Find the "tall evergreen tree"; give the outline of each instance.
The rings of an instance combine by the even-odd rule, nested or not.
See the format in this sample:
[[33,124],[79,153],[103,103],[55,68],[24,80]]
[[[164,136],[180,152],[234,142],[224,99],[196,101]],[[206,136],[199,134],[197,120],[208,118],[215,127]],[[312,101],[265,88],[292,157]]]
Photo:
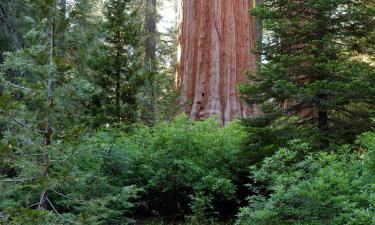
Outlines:
[[[4,173],[9,178],[7,187],[10,191],[3,193],[2,197],[8,201],[14,197],[15,191],[26,191],[23,185],[18,186],[17,182],[30,184],[29,194],[18,199],[18,203],[30,198],[35,199],[35,192],[39,192],[38,203],[34,205],[39,209],[47,209],[50,205],[48,195],[48,187],[51,181],[50,176],[50,155],[60,155],[53,146],[52,139],[55,132],[60,133],[59,126],[54,126],[58,113],[55,107],[54,89],[57,85],[55,57],[55,45],[56,31],[59,26],[59,21],[56,11],[56,0],[45,2],[26,2],[28,20],[27,24],[29,29],[27,37],[28,45],[24,48],[8,54],[2,67],[1,79],[4,90],[3,100],[7,103],[2,108],[1,113],[8,121],[7,132],[1,144],[8,144],[8,148],[3,150],[1,165],[14,173]],[[11,158],[15,158],[14,163],[3,164]]]
[[[264,0],[264,2],[254,10],[253,14],[263,21],[265,32],[262,44],[258,47],[263,57],[263,62],[255,74],[251,74],[248,83],[242,85],[240,89],[248,103],[256,103],[261,104],[264,115],[248,120],[254,132],[258,137],[252,139],[252,144],[258,145],[271,144],[277,139],[287,138],[288,134],[295,137],[304,137],[326,149],[333,139],[340,143],[350,141],[355,135],[369,128],[370,124],[369,118],[374,109],[375,83],[375,68],[367,61],[361,59],[372,54],[366,51],[373,48],[375,43],[369,38],[375,27],[373,0],[324,0],[320,1],[310,0],[303,1],[291,0]],[[370,49],[362,46],[372,46]],[[280,121],[285,122],[280,125]]]
[[141,69],[142,67],[140,58],[141,54],[141,43],[139,38],[140,32],[139,26],[143,25],[136,23],[138,10],[132,5],[133,0],[108,0],[105,5],[105,12],[104,37],[105,41],[99,54],[95,67],[99,73],[98,75],[97,84],[102,87],[103,91],[98,99],[100,107],[102,108],[107,121],[124,121],[128,122],[135,121],[137,117],[137,95],[143,83]]
[[[91,33],[96,26],[87,27],[96,15],[91,14],[95,1],[80,0],[64,14],[64,0],[26,1],[18,22],[23,22],[26,32],[22,33],[26,44],[25,48],[8,52],[0,69],[0,123],[5,126],[0,141],[0,223],[5,224],[94,224],[98,223],[117,224],[128,219],[122,213],[131,206],[126,199],[135,193],[131,187],[126,190],[122,187],[110,185],[102,170],[88,170],[81,161],[90,157],[80,155],[77,144],[83,142],[88,129],[85,125],[87,121],[86,105],[93,93],[94,86],[87,78],[91,71],[87,68],[88,54],[93,50],[87,44],[95,42],[89,39],[99,37]],[[100,187],[107,186],[105,192],[90,192],[94,186]],[[106,207],[117,201],[115,211]],[[98,153],[94,158],[109,157],[105,154]],[[90,181],[96,180],[96,186]],[[80,40],[88,36],[88,40]]]

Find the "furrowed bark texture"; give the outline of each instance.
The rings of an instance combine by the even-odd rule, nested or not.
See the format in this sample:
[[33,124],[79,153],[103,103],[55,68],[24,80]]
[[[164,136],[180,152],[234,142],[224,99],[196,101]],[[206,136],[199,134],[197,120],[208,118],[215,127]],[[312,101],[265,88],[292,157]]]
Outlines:
[[256,38],[256,33],[255,19],[249,14],[249,10],[253,5],[253,0],[181,0],[181,10],[179,36],[179,48],[176,83],[177,87],[181,89],[181,102],[186,113],[193,119],[199,119],[208,117],[212,115],[216,115],[221,119],[224,124],[237,117],[243,117],[255,115],[259,113],[256,106],[246,106],[240,101],[237,90],[237,85],[245,79],[245,72],[250,71],[255,72],[257,57],[255,54],[251,54],[251,49],[255,48]]

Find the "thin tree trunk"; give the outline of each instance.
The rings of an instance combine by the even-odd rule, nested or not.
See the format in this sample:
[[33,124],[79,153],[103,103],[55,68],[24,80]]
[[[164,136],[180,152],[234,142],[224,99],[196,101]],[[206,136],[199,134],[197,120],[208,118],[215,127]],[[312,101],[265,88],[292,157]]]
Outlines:
[[0,49],[0,64],[2,64],[4,60],[4,57],[2,49]]
[[116,83],[115,92],[116,98],[115,96],[116,106],[116,114],[118,118],[121,118],[121,69],[122,63],[120,62],[121,52],[121,51],[120,34],[118,30],[117,39],[117,46],[116,65]]
[[146,66],[150,65],[155,60],[156,52],[156,42],[155,38],[156,32],[156,0],[146,0],[146,14],[145,12],[146,31],[145,50],[145,59],[144,59]]
[[254,4],[253,0],[182,0],[179,34],[179,47],[176,86],[181,89],[181,102],[186,113],[193,119],[198,119],[205,118],[212,115],[217,115],[223,124],[237,117],[242,117],[260,114],[256,106],[246,106],[240,100],[237,90],[237,85],[245,80],[245,74],[247,71],[254,72],[256,68],[257,56],[249,52],[255,47],[256,39],[256,28],[254,18],[249,14],[249,10]]
[[156,0],[146,0],[145,26],[146,32],[146,39],[144,44],[145,50],[145,59],[144,57],[145,68],[148,72],[149,76],[145,84],[144,97],[145,109],[142,113],[142,120],[147,123],[151,123],[155,112],[154,100],[155,96],[154,89],[154,76],[155,70],[156,48]]
[[[50,163],[49,158],[48,149],[51,144],[51,138],[53,129],[52,126],[51,112],[53,105],[53,95],[52,91],[53,87],[52,85],[55,66],[54,61],[54,53],[55,31],[55,14],[54,16],[55,10],[55,1],[53,1],[52,6],[52,17],[50,37],[49,65],[50,66],[48,74],[47,98],[47,104],[48,108],[47,112],[46,125],[43,143],[43,147],[45,148],[45,152],[43,155],[43,166],[42,175],[44,179],[48,179],[49,167]],[[43,209],[47,209],[48,205],[48,190],[46,187],[41,194],[40,201],[38,208]]]
[[318,119],[317,117],[318,123],[318,127],[320,134],[320,147],[323,149],[327,149],[325,148],[329,147],[329,140],[326,135],[328,135],[328,112],[325,110],[320,110],[318,113]]
[[[327,95],[324,90],[319,90],[319,91],[316,96],[319,102],[319,105],[317,111],[317,120],[319,132],[320,142],[320,147],[323,149],[327,149],[329,146],[329,137],[327,137],[329,128],[328,125],[328,112],[325,107],[324,105],[327,100]],[[316,33],[316,39],[320,41],[317,43],[315,55],[316,59],[322,58],[321,57],[321,53],[326,52],[326,48],[324,38],[326,36],[328,28],[328,24],[320,25]],[[327,79],[327,76],[323,70],[319,75],[317,75],[318,80],[319,80],[323,81]],[[322,14],[318,16],[321,18]],[[320,12],[317,13],[320,14]]]

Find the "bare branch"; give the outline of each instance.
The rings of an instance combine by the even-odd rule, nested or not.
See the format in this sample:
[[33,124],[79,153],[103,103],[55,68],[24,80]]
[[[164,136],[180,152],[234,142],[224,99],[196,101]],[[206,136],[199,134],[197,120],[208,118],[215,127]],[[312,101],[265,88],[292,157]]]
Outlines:
[[[21,126],[26,128],[34,132],[35,132],[45,135],[45,132],[42,131],[34,128],[18,120],[10,114],[7,114],[8,117],[14,122]],[[6,114],[4,111],[0,110],[0,114]]]
[[50,160],[50,162],[55,163],[60,162],[61,163],[65,162],[71,158],[75,152],[74,149],[69,155],[64,158],[66,159],[58,160]]
[[18,85],[7,81],[4,82],[4,83],[10,86],[20,89],[30,92],[35,93],[35,91],[31,89]]
[[39,202],[32,204],[27,206],[27,208],[30,208],[34,206],[39,205]]
[[84,200],[76,199],[68,196],[62,193],[55,191],[57,190],[51,189],[50,190],[52,191],[58,195],[59,195],[66,198],[77,201],[78,202],[87,202]]
[[72,224],[79,224],[79,223],[69,220],[63,217],[57,210],[54,206],[49,199],[48,197],[47,199],[46,199],[49,204],[52,208],[55,213],[63,220]]
[[15,154],[16,156],[21,157],[36,157],[41,156],[45,153],[36,153],[34,154]]
[[41,178],[39,177],[32,177],[34,178],[19,179],[10,179],[10,178],[8,179],[0,180],[0,182],[26,182],[35,180]]

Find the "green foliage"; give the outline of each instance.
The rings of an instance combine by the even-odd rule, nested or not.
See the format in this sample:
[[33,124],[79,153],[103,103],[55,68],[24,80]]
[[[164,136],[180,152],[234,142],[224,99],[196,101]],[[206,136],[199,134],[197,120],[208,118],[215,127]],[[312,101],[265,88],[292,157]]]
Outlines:
[[259,168],[251,167],[251,177],[254,183],[248,186],[257,194],[249,197],[249,205],[241,210],[237,224],[338,224],[372,224],[375,219],[375,213],[374,209],[375,203],[374,195],[375,179],[375,173],[371,168],[375,143],[375,133],[368,133],[361,136],[358,141],[359,147],[342,146],[340,154],[330,153],[324,153],[306,154],[310,151],[308,145],[294,143],[294,149],[286,148],[281,149],[273,156],[265,159]]
[[272,156],[277,150],[279,146],[286,146],[289,140],[298,139],[303,139],[307,137],[310,131],[306,131],[308,127],[301,128],[294,126],[288,126],[287,124],[298,121],[300,119],[297,117],[282,117],[276,120],[271,123],[268,120],[267,116],[263,116],[265,117],[243,119],[243,123],[246,128],[247,134],[247,139],[242,151],[241,162],[242,164],[240,168],[246,169],[248,165],[253,165],[262,162],[265,157]]
[[[49,171],[49,179],[22,180],[22,177],[32,177],[39,174],[40,168],[31,162],[18,160],[16,164],[11,164],[20,174],[19,182],[14,178],[1,177],[0,189],[1,191],[0,196],[2,200],[0,206],[0,210],[3,214],[3,222],[18,224],[18,221],[24,221],[20,224],[33,224],[32,221],[44,221],[39,224],[62,224],[71,221],[76,224],[126,224],[134,222],[130,218],[131,210],[133,210],[135,201],[142,190],[133,185],[126,185],[127,181],[124,178],[126,160],[102,149],[93,148],[97,144],[90,139],[82,137],[80,145],[76,143],[56,145],[51,146],[52,151],[50,157],[55,160]],[[41,188],[47,188],[49,194],[48,198],[51,202],[50,211],[40,210],[35,210],[39,202],[39,196]],[[60,148],[68,148],[67,153],[58,148]],[[28,171],[20,170],[27,165]],[[57,160],[59,156],[62,160]],[[54,222],[50,222],[52,217]]]
[[[162,122],[157,124],[152,128],[137,125],[129,135],[123,134],[119,135],[119,130],[110,130],[99,134],[94,139],[101,151],[111,152],[110,160],[107,169],[115,167],[117,172],[121,173],[125,184],[135,184],[146,189],[143,198],[150,209],[157,211],[161,214],[178,213],[183,214],[189,214],[188,205],[191,204],[193,212],[201,214],[215,212],[211,203],[236,202],[236,188],[234,184],[236,180],[237,163],[240,146],[245,134],[238,122],[233,123],[224,128],[220,128],[219,122],[212,119],[194,122],[185,117],[179,117],[170,122]],[[119,161],[112,157],[125,158]]]
[[104,41],[101,45],[96,57],[91,61],[92,67],[98,73],[94,82],[101,88],[101,92],[96,95],[94,101],[96,108],[97,120],[103,119],[102,123],[109,122],[118,122],[122,120],[126,122],[134,122],[137,118],[137,96],[144,81],[142,70],[142,61],[140,57],[142,52],[140,39],[141,33],[139,28],[142,24],[138,17],[138,9],[131,0],[110,0],[105,3],[105,19],[102,30]]
[[192,211],[192,216],[187,217],[187,220],[192,224],[197,224],[201,223],[206,224],[215,224],[215,219],[213,218],[217,217],[216,213],[212,204],[213,198],[212,196],[208,196],[201,193],[197,193],[195,196],[191,196],[192,203],[191,201],[190,207]]
[[[176,30],[171,30],[169,34],[144,34],[145,13],[142,0],[74,0],[14,0],[0,3],[0,224],[109,224],[113,225],[134,224],[138,220],[154,221],[158,224],[177,220],[184,224],[218,224],[230,222],[239,205],[245,201],[244,196],[249,195],[249,205],[241,209],[237,224],[373,224],[375,220],[375,133],[371,132],[364,133],[354,142],[355,136],[373,126],[370,119],[374,112],[374,1],[341,0],[301,1],[266,0],[253,13],[263,21],[264,39],[258,48],[264,59],[249,83],[241,86],[241,91],[248,102],[262,105],[264,115],[243,120],[244,126],[236,120],[223,128],[215,118],[202,121],[192,121],[183,115],[173,118],[179,109],[177,102],[178,95],[173,88],[176,59]],[[156,40],[155,55],[149,64],[145,63],[145,41],[147,37]],[[51,143],[45,144],[44,140],[51,133]],[[140,118],[150,126],[135,123]],[[50,93],[53,97],[53,102],[45,101]],[[54,55],[50,52],[52,36]],[[242,186],[250,182],[248,191]],[[47,199],[47,204],[41,205],[43,199]]]
[[40,210],[40,211],[29,209],[13,209],[15,210],[10,210],[6,211],[6,214],[0,219],[0,223],[1,222],[5,224],[11,222],[11,224],[20,224],[31,225],[38,224],[49,225],[62,224],[59,220],[56,215],[51,212],[45,211]]
[[[82,52],[84,47],[96,42],[89,39],[96,35],[83,31],[82,26],[94,25],[90,28],[95,31],[95,23],[91,23],[89,13],[96,1],[79,1],[65,14],[60,12],[61,8],[50,1],[26,1],[21,19],[27,29],[24,35],[27,45],[22,49],[7,53],[0,74],[1,85],[0,102],[1,129],[0,136],[0,200],[1,223],[9,224],[62,224],[66,223],[89,224],[124,224],[131,221],[125,214],[133,207],[132,201],[136,198],[140,189],[134,186],[118,186],[108,183],[110,179],[115,179],[116,174],[108,174],[104,165],[97,163],[95,169],[87,165],[88,171],[79,159],[88,156],[77,149],[78,143],[85,142],[86,123],[90,120],[85,109],[95,91],[95,85],[88,80],[87,57],[83,56],[93,49],[87,48]],[[47,118],[52,122],[52,143],[47,146],[42,146]],[[53,105],[46,102],[48,92],[46,86],[47,80],[51,81]],[[40,209],[41,195],[45,190],[48,194],[48,203],[44,210]],[[50,57],[50,45],[52,21],[55,27],[53,51],[56,53]],[[48,153],[48,162],[42,159]],[[47,176],[43,175],[47,168]],[[95,158],[102,155],[90,156]]]
[[[375,29],[374,10],[371,1],[341,0],[301,1],[265,0],[252,12],[255,16],[262,20],[265,31],[263,41],[258,47],[258,52],[263,56],[263,63],[259,65],[256,74],[250,74],[248,83],[241,85],[240,90],[245,96],[245,100],[252,104],[256,103],[262,106],[263,116],[256,118],[250,123],[265,128],[272,129],[276,126],[280,129],[276,132],[272,132],[281,139],[288,138],[290,132],[298,136],[302,131],[303,138],[311,144],[323,148],[329,147],[329,143],[339,144],[352,142],[355,136],[369,129],[370,121],[374,108],[374,82],[375,70],[371,61],[363,58],[371,59],[371,47],[364,49],[360,46],[373,46],[373,42],[369,38]],[[283,125],[279,127],[280,118],[284,118]],[[352,120],[356,120],[356,126],[352,126]],[[294,116],[300,117],[297,121]]]

